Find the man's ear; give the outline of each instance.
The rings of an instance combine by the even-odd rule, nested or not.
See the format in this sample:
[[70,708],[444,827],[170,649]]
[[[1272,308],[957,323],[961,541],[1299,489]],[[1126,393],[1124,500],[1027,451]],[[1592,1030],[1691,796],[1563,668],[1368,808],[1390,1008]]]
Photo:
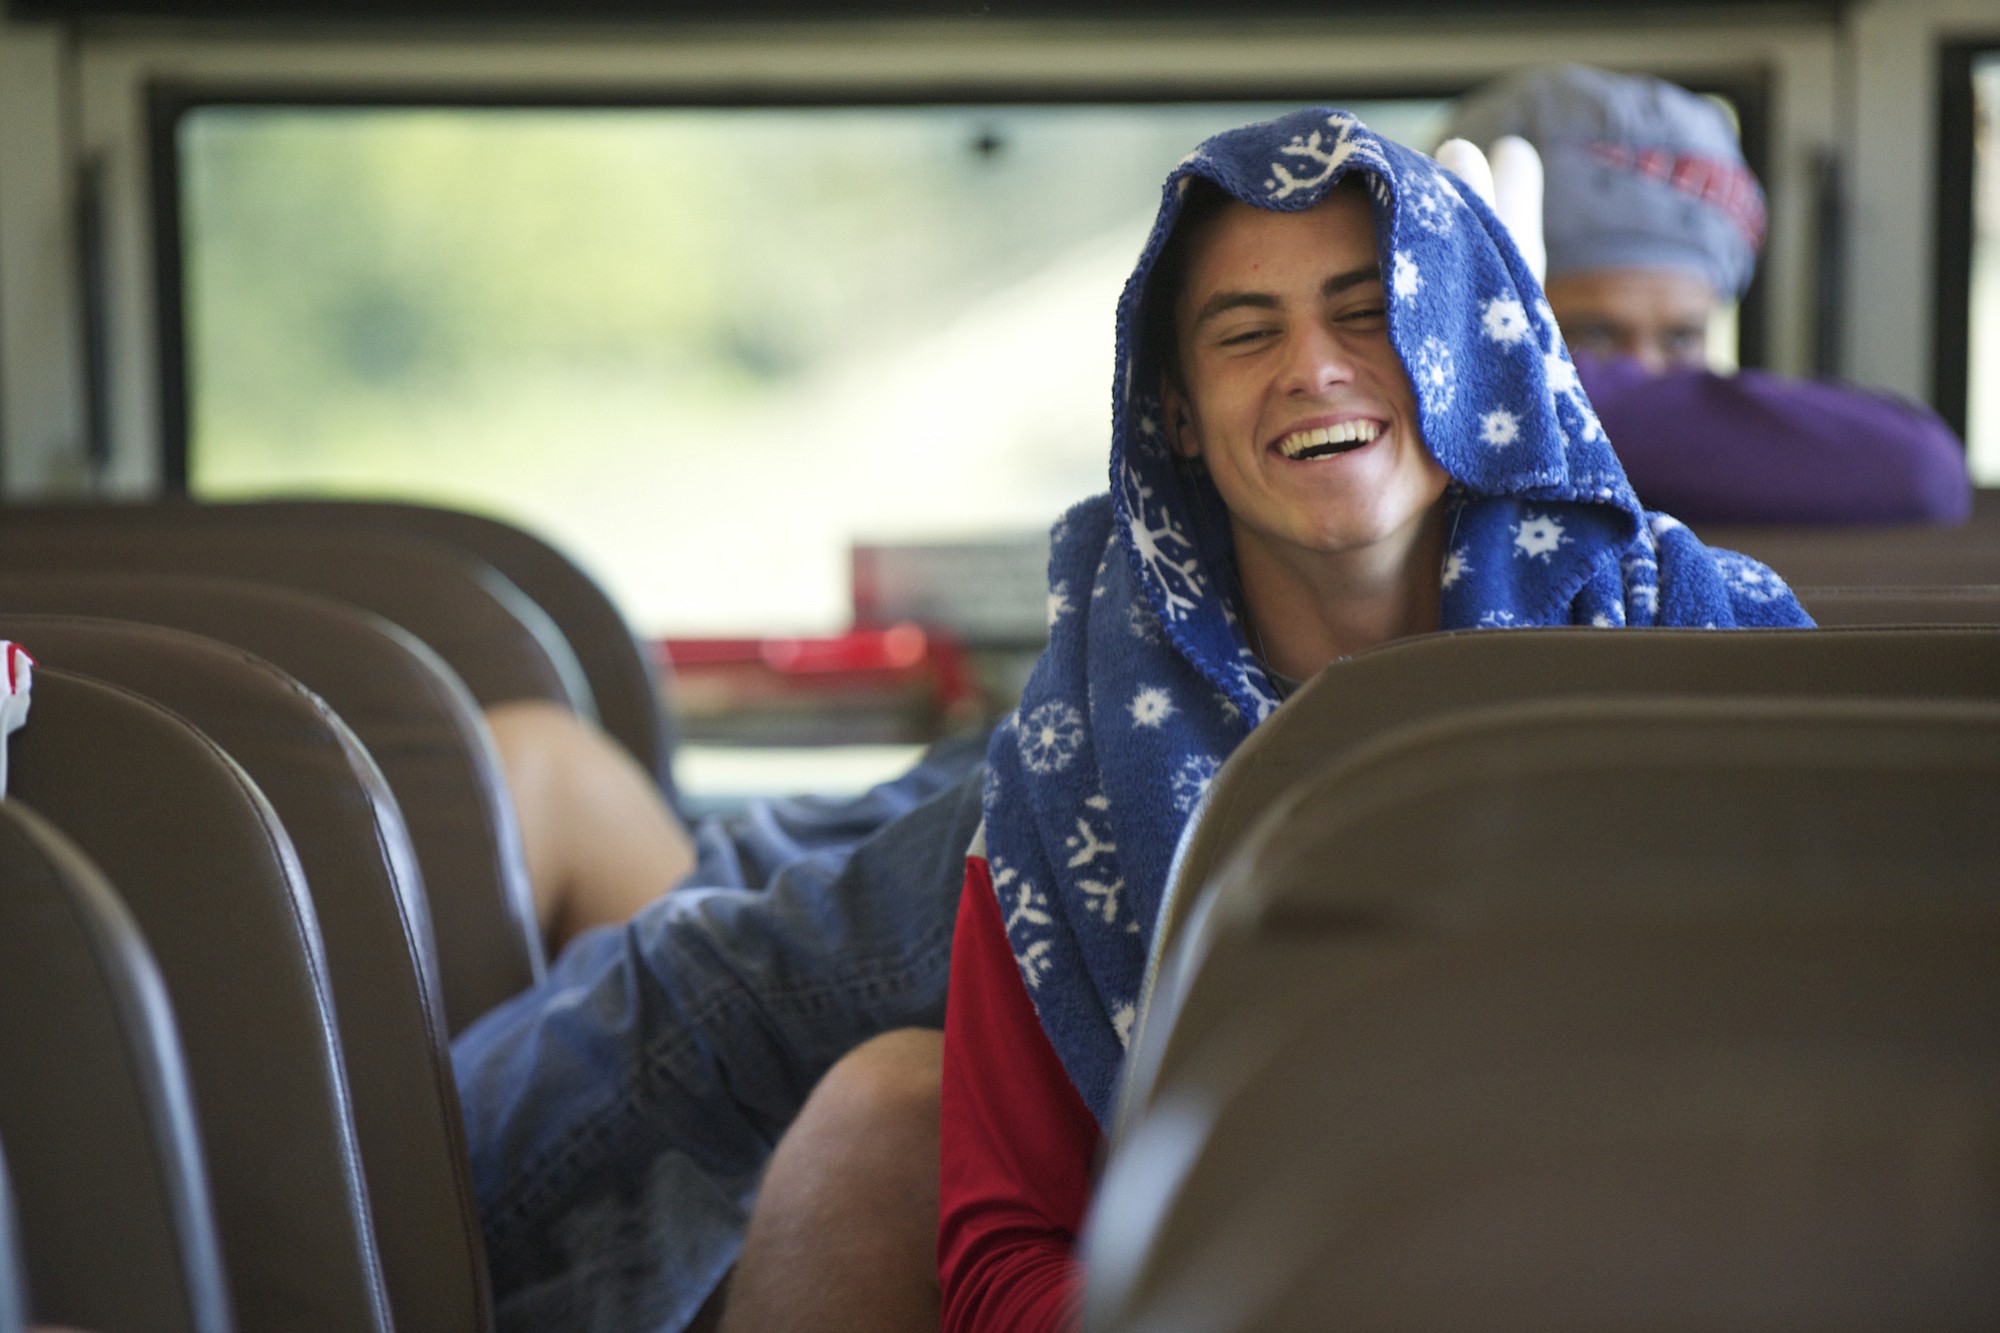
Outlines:
[[1185,394],[1175,382],[1172,376],[1163,373],[1161,377],[1161,397],[1168,442],[1173,451],[1180,456],[1190,458],[1198,457],[1200,453],[1200,441],[1194,427],[1189,403]]

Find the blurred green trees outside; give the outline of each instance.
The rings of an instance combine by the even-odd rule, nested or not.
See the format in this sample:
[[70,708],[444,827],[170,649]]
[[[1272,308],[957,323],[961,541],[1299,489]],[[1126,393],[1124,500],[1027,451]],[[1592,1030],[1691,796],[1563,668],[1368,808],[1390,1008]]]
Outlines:
[[[394,495],[480,507],[539,529],[594,568],[645,632],[811,631],[845,623],[846,543],[861,538],[1038,528],[1103,482],[1113,305],[1171,165],[1205,134],[1270,110],[1240,106],[529,109],[213,105],[188,112],[179,128],[192,487],[211,499],[279,491]],[[1362,109],[1373,124],[1416,141],[1437,120],[1436,103]]]

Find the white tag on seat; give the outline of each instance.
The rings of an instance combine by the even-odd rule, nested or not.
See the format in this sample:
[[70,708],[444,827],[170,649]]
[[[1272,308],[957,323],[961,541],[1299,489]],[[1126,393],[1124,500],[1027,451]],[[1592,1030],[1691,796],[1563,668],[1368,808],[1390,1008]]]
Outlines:
[[4,796],[7,789],[8,737],[26,722],[31,696],[33,659],[20,645],[0,639],[0,796]]

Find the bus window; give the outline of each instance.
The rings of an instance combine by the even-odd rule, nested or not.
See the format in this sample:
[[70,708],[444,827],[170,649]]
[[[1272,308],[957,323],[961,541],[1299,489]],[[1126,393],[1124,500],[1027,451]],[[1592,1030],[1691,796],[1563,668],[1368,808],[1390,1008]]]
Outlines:
[[2000,52],[1986,52],[1972,57],[1972,83],[1974,115],[1970,292],[1966,356],[1966,439],[1969,468],[1976,486],[2000,486],[2000,139]]
[[[1148,196],[1187,144],[1274,108],[1215,104],[790,108],[192,105],[176,123],[190,490],[207,499],[271,492],[383,493],[486,508],[545,533],[589,564],[646,635],[825,632],[849,623],[849,546],[1041,531],[1066,504],[1103,488],[1113,305],[1153,211]],[[1361,104],[1368,122],[1427,147],[1445,108],[1436,100]]]

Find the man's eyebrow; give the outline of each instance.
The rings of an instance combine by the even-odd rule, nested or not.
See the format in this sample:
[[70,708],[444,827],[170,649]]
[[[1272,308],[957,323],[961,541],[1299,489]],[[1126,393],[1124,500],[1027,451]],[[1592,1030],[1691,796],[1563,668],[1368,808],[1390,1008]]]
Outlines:
[[1323,283],[1319,293],[1324,298],[1329,298],[1363,283],[1381,280],[1379,265],[1372,263],[1330,277]]
[[[1190,324],[1190,328],[1197,328],[1209,320],[1233,310],[1246,308],[1272,311],[1281,307],[1281,299],[1270,293],[1247,291],[1222,291],[1211,295],[1199,308]],[[1320,294],[1323,300],[1370,281],[1380,281],[1380,268],[1372,263],[1328,277],[1321,285]]]
[[1281,302],[1274,294],[1245,291],[1222,291],[1211,295],[1197,311],[1189,327],[1197,328],[1211,319],[1233,310],[1245,308],[1272,310],[1280,308]]

